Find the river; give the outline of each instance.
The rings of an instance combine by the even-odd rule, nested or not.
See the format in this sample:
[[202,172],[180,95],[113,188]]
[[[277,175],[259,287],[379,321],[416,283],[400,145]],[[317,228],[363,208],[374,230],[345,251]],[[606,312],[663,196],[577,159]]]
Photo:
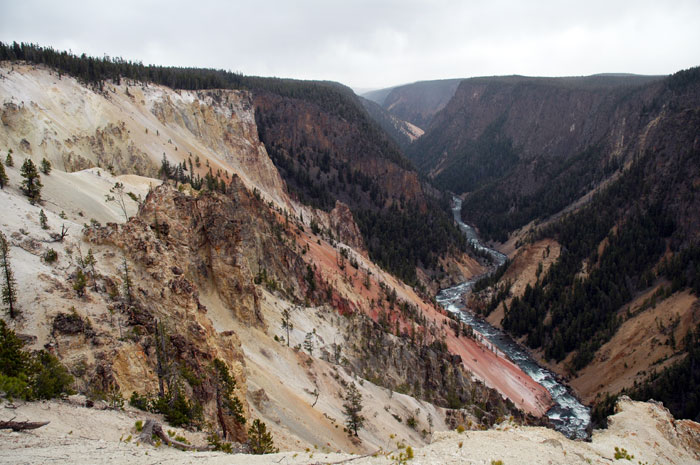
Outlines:
[[[554,405],[546,414],[556,430],[573,439],[584,439],[588,437],[587,429],[590,422],[590,409],[582,404],[572,393],[568,387],[558,381],[556,375],[549,370],[540,366],[530,355],[526,349],[521,346],[505,333],[478,317],[463,304],[463,296],[468,293],[473,285],[481,276],[479,276],[453,287],[441,290],[436,297],[437,302],[449,312],[459,315],[460,319],[470,326],[504,353],[526,373],[551,393]],[[491,271],[504,262],[508,258],[503,254],[484,245],[479,239],[474,229],[468,225],[462,222],[460,213],[462,201],[458,198],[454,198],[453,217],[474,248],[489,255],[495,264]]]

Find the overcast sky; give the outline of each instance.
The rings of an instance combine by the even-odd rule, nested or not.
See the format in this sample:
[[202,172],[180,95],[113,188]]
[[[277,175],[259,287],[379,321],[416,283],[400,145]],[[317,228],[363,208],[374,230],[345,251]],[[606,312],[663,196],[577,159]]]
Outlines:
[[580,0],[573,2],[562,0],[533,1],[407,0],[339,1],[329,0],[187,1],[77,0],[0,0],[0,42],[29,42],[96,56],[118,56],[151,64],[223,68],[252,75],[334,80],[356,88],[376,88],[420,80],[488,75],[517,74],[543,76],[582,75],[606,72],[666,74],[700,64],[700,0]]

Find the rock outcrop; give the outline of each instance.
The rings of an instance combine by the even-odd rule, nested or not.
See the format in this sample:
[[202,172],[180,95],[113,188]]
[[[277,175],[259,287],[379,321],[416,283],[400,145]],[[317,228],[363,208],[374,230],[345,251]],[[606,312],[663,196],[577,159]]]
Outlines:
[[331,230],[338,240],[367,255],[365,245],[360,231],[348,206],[340,201],[336,201],[335,208],[329,213],[330,224]]

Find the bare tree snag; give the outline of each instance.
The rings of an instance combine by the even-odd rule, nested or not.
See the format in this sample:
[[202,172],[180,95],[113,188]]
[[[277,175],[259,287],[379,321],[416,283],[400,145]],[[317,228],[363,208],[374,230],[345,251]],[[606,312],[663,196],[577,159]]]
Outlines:
[[153,444],[153,435],[160,439],[164,443],[172,447],[182,450],[209,451],[214,449],[210,446],[195,446],[187,444],[171,439],[163,430],[161,424],[153,420],[147,419],[139,436],[138,441],[142,443]]
[[0,430],[5,429],[11,429],[14,431],[33,430],[44,426],[50,423],[49,421],[43,422],[31,422],[27,421],[19,422],[13,421],[14,419],[7,421],[0,421]]

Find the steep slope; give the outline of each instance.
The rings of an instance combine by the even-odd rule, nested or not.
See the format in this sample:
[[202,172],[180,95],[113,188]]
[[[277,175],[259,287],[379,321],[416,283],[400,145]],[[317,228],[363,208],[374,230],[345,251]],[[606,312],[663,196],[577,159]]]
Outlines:
[[[628,144],[621,146],[620,158],[631,160],[588,197],[560,219],[553,219],[521,236],[521,240],[552,238],[562,247],[557,261],[525,288],[508,292],[507,271],[488,309],[498,308],[505,328],[539,351],[542,357],[557,363],[556,369],[571,376],[572,382],[587,399],[603,399],[607,393],[616,393],[621,389],[638,399],[656,398],[662,400],[678,416],[696,418],[700,413],[697,395],[697,320],[700,273],[698,266],[700,229],[698,185],[700,181],[700,146],[697,129],[700,125],[700,70],[693,68],[639,90],[627,99],[629,108],[646,108],[644,114],[627,114],[627,126],[644,129]],[[531,266],[545,260],[535,256]],[[653,105],[640,97],[651,95]]]
[[436,277],[439,272],[439,259],[454,260],[464,258],[465,241],[448,216],[446,202],[440,193],[423,185],[418,176],[401,154],[397,146],[370,119],[355,96],[346,88],[337,85],[290,81],[282,81],[275,93],[262,89],[255,90],[256,119],[260,138],[295,198],[304,203],[329,211],[338,199],[349,206],[364,238],[371,258],[387,269],[412,285],[429,286],[429,279],[420,281],[421,276]]
[[[94,399],[135,395],[136,403],[159,398],[160,385],[184,404],[193,424],[206,421],[231,438],[243,441],[247,433],[239,418],[221,411],[214,360],[222,359],[236,383],[244,418],[265,418],[283,447],[297,450],[323,443],[334,449],[367,451],[384,445],[393,438],[424,444],[430,431],[464,423],[478,429],[510,415],[522,422],[536,421],[515,407],[540,417],[551,403],[546,392],[512,363],[456,330],[451,319],[411,288],[372,262],[348,207],[339,201],[330,212],[312,209],[287,198],[287,189],[258,139],[250,93],[235,90],[175,91],[161,85],[105,81],[100,90],[43,68],[14,63],[2,67],[3,128],[0,133],[17,163],[7,169],[10,184],[0,191],[4,214],[0,227],[10,242],[10,254],[22,295],[19,305],[25,316],[9,322],[34,348],[47,347],[59,356],[77,379],[77,389]],[[143,165],[152,171],[165,152],[166,163],[218,180],[212,188],[193,189],[191,181],[156,179],[127,174],[116,177],[108,171],[129,172],[130,164],[122,159],[130,146],[143,147]],[[343,395],[349,383],[357,383],[372,422],[360,431],[360,443],[343,434]],[[44,202],[33,206],[20,190],[20,164],[27,158],[38,164],[44,157],[53,161],[54,171],[42,177]],[[124,210],[105,198],[118,181],[124,185]],[[282,329],[283,310],[290,311],[291,334]],[[45,209],[50,230],[41,229],[39,214]],[[51,247],[59,254],[53,263],[43,258]],[[63,225],[69,236],[50,242]],[[415,174],[394,167],[399,176],[415,179]],[[77,171],[71,160],[87,166],[109,164]],[[97,262],[93,267],[85,260],[90,249]],[[87,142],[70,145],[73,136]],[[71,101],[85,103],[76,110]],[[312,109],[301,116],[315,116]]]
[[486,237],[505,241],[504,234],[538,217],[554,214],[587,192],[593,186],[609,176],[636,153],[644,152],[644,133],[655,124],[664,96],[659,77],[599,75],[579,78],[530,78],[522,77],[474,78],[463,81],[449,105],[437,115],[424,136],[409,150],[409,156],[420,169],[431,174],[437,184],[458,193],[473,192],[464,202],[464,217],[478,226]]
[[[144,155],[162,160],[161,175],[197,186],[205,181],[209,187],[223,184],[230,171],[235,171],[244,181],[252,175],[251,184],[280,206],[287,200],[279,190],[279,173],[270,171],[268,151],[296,197],[304,203],[330,210],[338,199],[347,201],[356,219],[363,213],[359,226],[371,256],[387,269],[414,285],[429,286],[429,279],[439,273],[438,260],[464,261],[464,241],[450,220],[446,203],[434,189],[423,187],[414,171],[395,145],[369,117],[352,90],[337,83],[240,76],[234,73],[205,69],[149,67],[119,59],[80,57],[29,44],[0,44],[0,57],[15,62],[24,59],[57,69],[57,82],[65,72],[102,94],[121,90],[141,108],[136,108],[142,115],[122,114],[109,126],[89,131],[80,151],[96,152],[84,158],[114,170],[112,160],[117,153],[129,156],[129,166],[142,165],[141,172],[148,168]],[[382,254],[377,251],[391,249],[388,238],[378,230],[377,223],[426,224],[439,233],[439,238],[416,233],[409,227],[396,228],[393,233],[416,254]],[[184,90],[173,92],[158,90],[147,98],[130,95],[130,86],[148,90],[146,83],[157,83]],[[159,127],[140,124],[145,110],[147,119],[158,118],[160,125],[175,126],[186,134],[165,134],[161,141]],[[253,109],[249,100],[253,95],[260,140],[244,131],[243,140],[232,132],[234,126],[251,129]],[[63,137],[66,131],[58,131],[60,140],[54,159],[74,159]],[[178,143],[193,133],[199,143],[178,152]],[[68,164],[64,169],[75,169],[91,165],[79,160],[77,165]],[[238,153],[246,156],[233,156],[238,143],[246,144]],[[204,114],[210,101],[216,109],[212,114]],[[22,112],[20,99],[17,108],[5,109],[11,113]],[[226,159],[234,165],[227,170],[222,163]],[[347,136],[338,137],[339,130],[347,131]],[[239,120],[226,118],[235,112]],[[211,159],[207,166],[200,158]],[[8,121],[18,115],[8,114]],[[261,142],[268,147],[262,152]],[[305,150],[298,151],[301,142]],[[242,163],[250,165],[240,170]],[[263,178],[269,185],[261,185]]]
[[258,139],[250,94],[240,91],[177,91],[144,83],[111,85],[101,92],[96,92],[82,85],[75,79],[22,64],[6,64],[1,67],[0,92],[3,98],[0,132],[0,144],[8,149],[21,146],[38,161],[45,157],[57,168],[69,172],[97,166],[117,174],[135,174],[156,177],[163,157],[175,165],[193,160],[195,173],[203,176],[208,170],[225,175],[236,173],[251,187],[262,191],[278,204],[286,204],[286,195],[281,178]]
[[448,79],[443,80],[424,81],[373,91],[363,95],[366,99],[373,101],[401,120],[409,122],[425,131],[429,127],[434,116],[450,101],[462,79]]
[[419,137],[423,135],[424,131],[418,127],[408,122],[401,120],[382,107],[378,104],[361,96],[360,99],[365,109],[373,120],[377,122],[380,126],[398,145],[404,152],[410,144]]

